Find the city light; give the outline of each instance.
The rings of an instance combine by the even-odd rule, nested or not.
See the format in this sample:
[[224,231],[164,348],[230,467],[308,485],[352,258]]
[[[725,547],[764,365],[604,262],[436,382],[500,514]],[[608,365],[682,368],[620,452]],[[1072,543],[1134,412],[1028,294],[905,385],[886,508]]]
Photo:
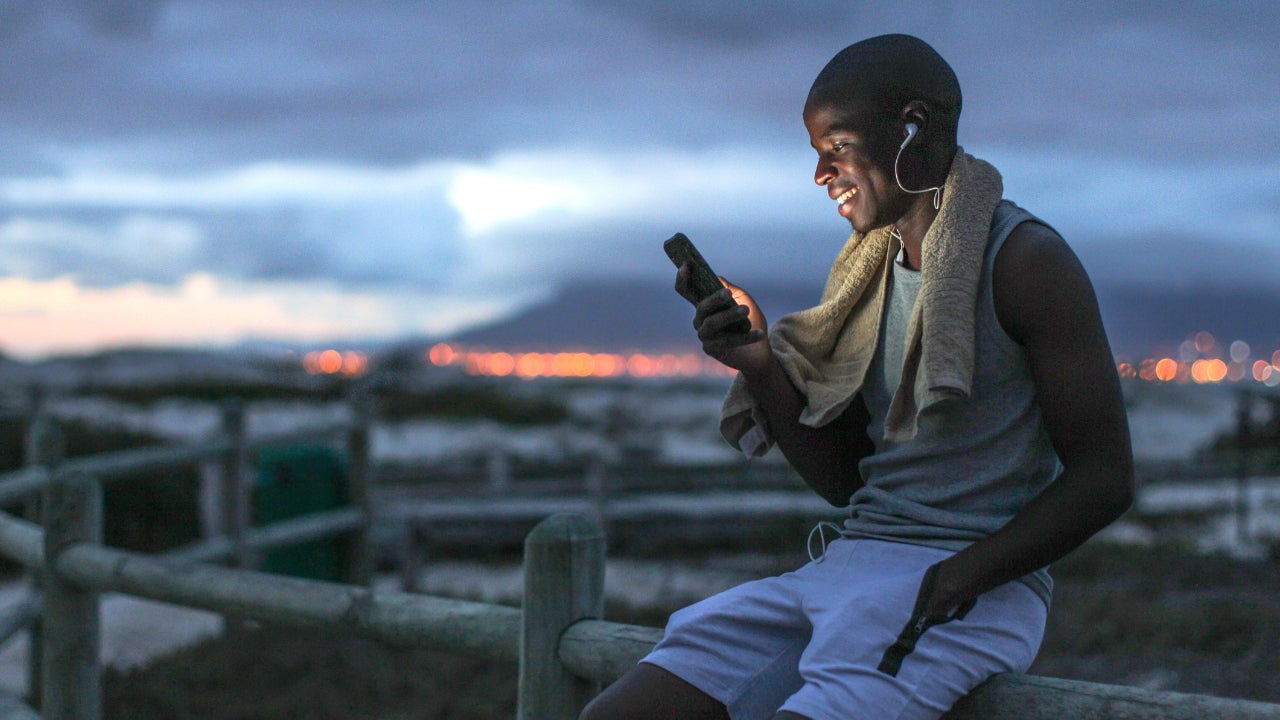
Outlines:
[[1194,337],[1194,346],[1197,352],[1204,354],[1212,350],[1216,343],[1216,340],[1212,334],[1206,331],[1200,331]]
[[1258,382],[1265,382],[1276,372],[1271,364],[1264,360],[1258,360],[1253,364],[1252,373],[1254,380]]
[[458,366],[468,375],[501,377],[514,376],[525,379],[548,377],[608,378],[625,376],[638,378],[671,377],[730,377],[735,372],[712,359],[695,353],[675,354],[632,353],[628,354],[575,352],[515,352],[466,349],[455,345],[440,342],[426,352],[426,361],[435,367]]
[[1268,362],[1264,352],[1258,360],[1249,362],[1255,355],[1254,349],[1244,340],[1221,342],[1209,331],[1200,331],[1191,335],[1177,346],[1176,357],[1155,357],[1136,360],[1116,358],[1117,373],[1123,379],[1135,379],[1148,382],[1185,384],[1191,382],[1198,384],[1237,383],[1251,381],[1274,387],[1280,385],[1280,350],[1273,351]]
[[365,353],[357,351],[349,351],[343,352],[333,349],[309,352],[302,359],[303,368],[308,374],[317,375],[340,375],[346,377],[358,377],[367,373],[369,361]]
[[[456,344],[441,342],[430,347],[423,355],[424,367],[454,367],[469,375],[529,379],[543,377],[566,378],[658,378],[733,377],[735,371],[700,353],[595,353],[582,351],[542,352],[466,348]],[[1116,357],[1115,366],[1120,379],[1144,382],[1205,385],[1256,382],[1271,387],[1280,386],[1280,350],[1261,352],[1242,340],[1220,341],[1207,331],[1199,331],[1176,346],[1171,355],[1136,359]],[[301,364],[308,374],[358,377],[367,374],[370,368],[370,357],[363,351],[328,349],[306,353]]]

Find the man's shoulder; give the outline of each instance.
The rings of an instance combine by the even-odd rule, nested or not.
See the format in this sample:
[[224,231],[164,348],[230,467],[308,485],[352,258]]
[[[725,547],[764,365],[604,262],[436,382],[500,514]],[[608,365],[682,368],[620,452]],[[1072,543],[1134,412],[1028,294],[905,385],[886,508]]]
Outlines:
[[1077,262],[1074,253],[1065,239],[1052,227],[1034,218],[1017,223],[1010,231],[999,249],[995,262],[995,271],[998,276],[1003,266],[1006,271],[1015,268],[1021,274],[1047,270],[1057,267],[1064,262]]
[[1055,237],[1062,242],[1062,236],[1047,222],[1031,211],[1006,198],[1002,198],[994,210],[992,222],[992,235],[1005,235],[1010,239],[1016,237],[1025,238],[1029,235],[1044,234]]
[[996,249],[994,272],[999,273],[1001,266],[1015,265],[1020,266],[1042,254],[1059,255],[1064,252],[1071,255],[1071,250],[1060,233],[1037,215],[1007,198],[1003,198],[997,205],[993,214],[991,233],[991,241],[1001,240]]
[[1083,266],[1065,239],[1052,227],[1036,219],[1019,222],[1010,232],[995,257],[992,273],[993,292],[997,316],[1009,335],[1022,343],[1034,327],[1044,327],[1047,316],[1062,317],[1088,311],[1096,305],[1091,283]]

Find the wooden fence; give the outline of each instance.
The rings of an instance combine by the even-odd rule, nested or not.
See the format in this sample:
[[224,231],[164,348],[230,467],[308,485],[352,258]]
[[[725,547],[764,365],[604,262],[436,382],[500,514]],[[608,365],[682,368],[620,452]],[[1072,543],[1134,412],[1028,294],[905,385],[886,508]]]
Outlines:
[[[0,504],[40,495],[44,525],[0,512],[0,554],[33,570],[31,595],[0,614],[0,644],[25,627],[39,628],[31,648],[41,667],[32,674],[32,694],[40,693],[42,716],[48,720],[95,720],[100,717],[99,595],[117,592],[284,626],[336,628],[391,644],[408,644],[519,662],[518,719],[533,720],[573,719],[601,684],[615,680],[648,652],[661,635],[660,629],[602,621],[605,539],[597,523],[579,514],[556,514],[539,523],[525,539],[525,595],[522,609],[408,593],[371,590],[368,556],[368,420],[247,441],[241,407],[229,405],[221,437],[198,446],[117,453],[60,462],[56,427],[43,415],[32,423],[29,467],[0,477]],[[1101,719],[1280,720],[1280,705],[1018,675],[1001,675],[980,686],[945,716],[951,720],[1018,718],[1025,720]],[[155,557],[101,545],[102,482],[145,468],[154,470],[213,460],[224,463],[226,526],[223,536]],[[248,462],[255,449],[335,433],[345,435],[352,462],[352,490],[346,508],[257,529],[248,528]],[[253,553],[296,542],[341,534],[356,552],[348,554],[345,583],[276,576],[247,568]],[[41,717],[16,698],[0,697],[0,720]],[[209,565],[212,560],[230,560],[236,567]]]

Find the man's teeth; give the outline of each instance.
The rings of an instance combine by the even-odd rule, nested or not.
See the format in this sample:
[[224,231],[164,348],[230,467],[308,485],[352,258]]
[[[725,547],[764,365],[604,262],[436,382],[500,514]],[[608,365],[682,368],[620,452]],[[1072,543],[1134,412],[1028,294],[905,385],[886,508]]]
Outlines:
[[857,188],[855,187],[848,190],[840,195],[836,199],[837,204],[842,204],[852,198],[857,192]]

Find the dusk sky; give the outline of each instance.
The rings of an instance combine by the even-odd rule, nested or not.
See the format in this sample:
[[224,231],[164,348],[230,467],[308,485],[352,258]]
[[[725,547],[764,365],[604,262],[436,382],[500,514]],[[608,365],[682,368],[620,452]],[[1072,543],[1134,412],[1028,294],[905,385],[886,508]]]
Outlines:
[[913,33],[932,43],[955,68],[965,94],[960,144],[1002,170],[1007,195],[1055,226],[1076,249],[1099,285],[1280,287],[1280,2],[1182,2],[614,2],[36,1],[0,0],[0,352],[25,357],[127,345],[218,345],[256,338],[298,342],[445,333],[519,309],[571,280],[670,277],[660,242],[678,229],[690,235],[722,274],[743,281],[788,277],[819,283],[849,229],[812,181],[813,159],[799,113],[812,78],[834,53],[855,40],[887,32]]

